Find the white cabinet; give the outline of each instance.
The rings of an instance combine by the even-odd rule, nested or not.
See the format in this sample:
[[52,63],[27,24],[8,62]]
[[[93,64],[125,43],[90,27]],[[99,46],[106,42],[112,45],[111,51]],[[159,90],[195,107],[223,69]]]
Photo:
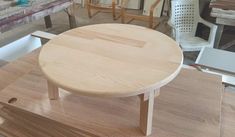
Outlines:
[[[151,6],[156,0],[144,0],[144,4],[143,15],[148,15],[151,13],[149,13]],[[161,0],[157,7],[156,8],[154,14],[155,17],[160,17],[161,15],[161,14],[163,7],[164,0]]]

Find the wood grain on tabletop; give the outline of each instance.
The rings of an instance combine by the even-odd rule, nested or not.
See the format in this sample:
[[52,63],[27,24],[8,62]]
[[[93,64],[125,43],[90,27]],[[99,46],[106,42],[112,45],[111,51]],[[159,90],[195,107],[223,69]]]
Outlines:
[[[17,66],[7,66],[9,70],[14,70],[14,74],[22,74],[16,80],[9,79],[9,83],[0,93],[0,102],[4,105],[6,104],[11,106],[3,110],[0,114],[4,122],[0,125],[1,131],[6,134],[14,130],[14,134],[23,137],[43,135],[51,136],[53,134],[63,136],[70,135],[79,136],[122,137],[130,137],[143,136],[138,126],[139,112],[139,97],[117,98],[106,99],[102,98],[94,98],[75,95],[60,89],[61,99],[52,101],[48,99],[47,88],[47,81],[37,65],[37,62],[31,62],[38,56],[34,55],[11,63],[19,65]],[[220,131],[220,120],[222,87],[221,82],[221,78],[217,76],[206,74],[192,70],[183,69],[176,79],[162,89],[161,95],[155,99],[152,137],[167,137],[171,136],[178,137],[219,137]],[[12,98],[16,98],[18,100],[11,104],[7,102]],[[25,65],[19,62],[23,60],[26,64],[30,61],[32,65]],[[4,79],[1,75],[8,76],[4,73],[0,72],[0,79]],[[49,128],[52,132],[48,132]],[[29,70],[23,72],[22,70]]]
[[63,33],[53,39],[43,47],[39,57],[39,63],[43,72],[50,81],[63,88],[80,94],[94,96],[123,97],[137,95],[160,87],[166,84],[176,77],[181,68],[183,59],[182,51],[176,42],[169,37],[159,32],[143,27],[133,25],[115,24],[100,24],[82,27]]

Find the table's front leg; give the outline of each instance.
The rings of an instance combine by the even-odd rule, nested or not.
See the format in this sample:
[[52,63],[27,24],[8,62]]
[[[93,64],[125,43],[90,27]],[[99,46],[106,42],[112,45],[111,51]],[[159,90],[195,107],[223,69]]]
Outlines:
[[59,91],[57,86],[48,80],[47,81],[48,89],[48,93],[49,99],[54,100],[58,99],[59,97]]
[[156,94],[155,91],[153,91],[140,95],[140,128],[142,131],[146,136],[150,135],[152,131],[152,123],[153,115],[154,103],[154,99]]

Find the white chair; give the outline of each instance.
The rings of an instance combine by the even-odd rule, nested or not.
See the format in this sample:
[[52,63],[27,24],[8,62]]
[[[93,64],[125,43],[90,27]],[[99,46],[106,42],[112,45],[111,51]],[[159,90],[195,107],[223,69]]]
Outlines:
[[[171,3],[171,17],[168,23],[172,28],[173,36],[178,43],[179,43],[183,51],[199,51],[204,47],[214,47],[215,37],[217,29],[217,25],[215,25],[201,18],[199,12],[199,0],[172,0]],[[198,23],[202,23],[210,28],[210,32],[209,39],[205,40],[199,37],[195,37]]]

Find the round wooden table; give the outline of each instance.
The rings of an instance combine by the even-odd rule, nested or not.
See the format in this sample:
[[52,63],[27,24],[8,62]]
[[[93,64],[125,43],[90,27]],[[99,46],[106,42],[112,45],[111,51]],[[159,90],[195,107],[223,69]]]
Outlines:
[[152,125],[152,120],[154,101],[154,97],[159,94],[160,88],[174,79],[180,71],[183,60],[183,55],[181,50],[177,43],[167,36],[157,31],[142,27],[133,25],[115,24],[101,24],[82,27],[68,31],[59,35],[44,45],[40,53],[39,60],[40,68],[48,80],[48,91],[50,99],[58,99],[59,96],[58,87],[80,95],[103,97],[117,97],[140,96],[140,129],[147,135],[151,135]]

